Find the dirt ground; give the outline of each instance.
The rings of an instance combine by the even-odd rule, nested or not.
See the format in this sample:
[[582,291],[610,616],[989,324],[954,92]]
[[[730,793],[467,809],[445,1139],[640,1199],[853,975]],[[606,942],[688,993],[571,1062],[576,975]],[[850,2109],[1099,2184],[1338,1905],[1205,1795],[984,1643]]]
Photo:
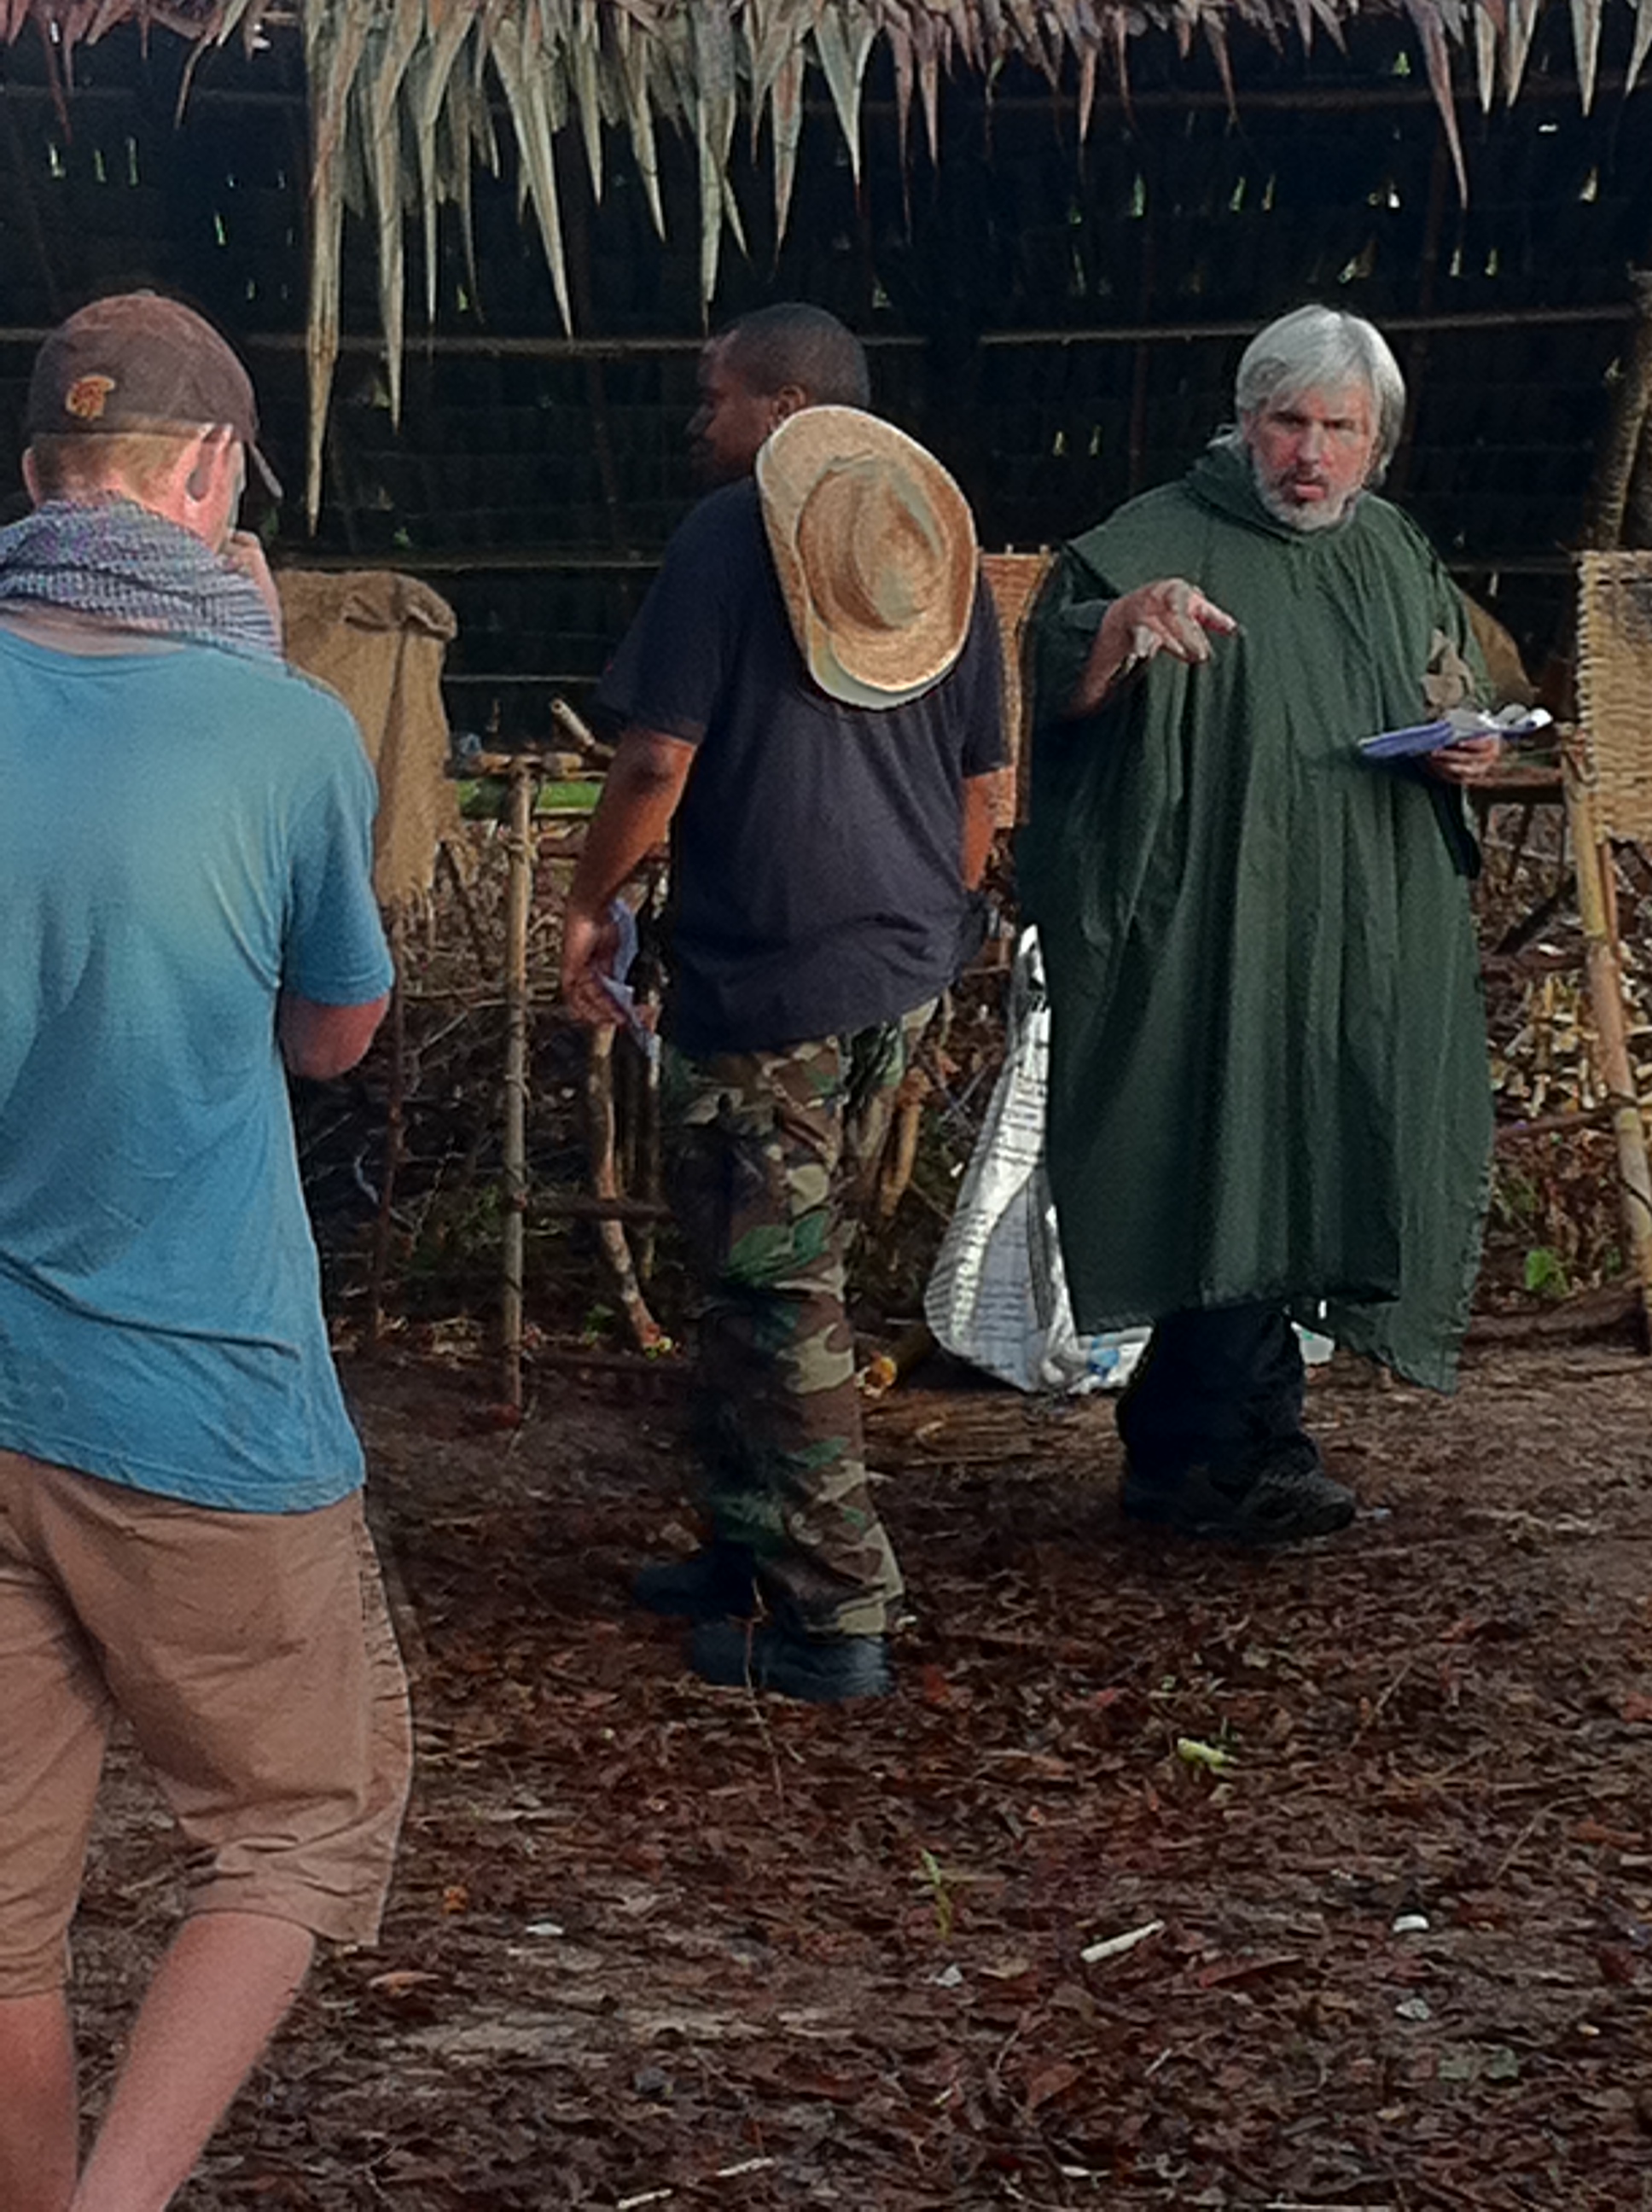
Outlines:
[[[911,1588],[897,1697],[823,1711],[697,1686],[683,1669],[677,1632],[627,1609],[626,1577],[641,1558],[689,1546],[679,1381],[546,1383],[520,1431],[489,1427],[483,1380],[439,1364],[348,1367],[410,1634],[422,1764],[382,1946],[328,1957],[180,2204],[208,2208],[1275,2208],[1633,2212],[1652,2191],[1652,1365],[1600,1346],[1481,1358],[1450,1402],[1342,1374],[1315,1386],[1312,1419],[1364,1507],[1348,1534],[1272,1559],[1187,1547],[1121,1524],[1109,1408],[966,1388],[901,1389],[874,1416],[873,1455]],[[176,1899],[165,1820],[123,1761],[97,1840],[77,1946],[92,2094]]]

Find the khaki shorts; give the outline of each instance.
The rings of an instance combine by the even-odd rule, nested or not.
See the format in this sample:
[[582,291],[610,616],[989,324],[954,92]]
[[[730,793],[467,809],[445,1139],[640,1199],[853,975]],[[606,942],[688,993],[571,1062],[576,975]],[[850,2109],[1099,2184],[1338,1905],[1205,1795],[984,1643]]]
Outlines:
[[411,1770],[407,1690],[358,1496],[309,1513],[258,1515],[194,1507],[0,1450],[0,1998],[60,1987],[109,1725],[116,1712],[126,1718],[176,1820],[185,1844],[188,1911],[247,1911],[295,1923],[331,1940],[372,1942],[383,1909]]

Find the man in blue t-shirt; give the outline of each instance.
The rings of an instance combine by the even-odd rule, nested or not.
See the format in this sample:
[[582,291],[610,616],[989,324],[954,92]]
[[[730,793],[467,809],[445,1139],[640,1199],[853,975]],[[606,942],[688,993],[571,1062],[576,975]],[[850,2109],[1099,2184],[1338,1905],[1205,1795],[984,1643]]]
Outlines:
[[[30,384],[25,473],[35,508],[0,544],[0,2205],[27,2212],[148,2212],[169,2202],[303,1979],[317,1937],[371,1941],[387,1887],[410,1769],[405,1688],[360,1509],[361,1457],[331,1360],[282,1073],[339,1074],[367,1048],[392,980],[369,877],[375,788],[356,731],[340,702],[283,665],[273,590],[255,542],[234,529],[247,460],[261,469],[251,382],[218,333],[179,303],[139,293],[93,303],[46,339]],[[186,1844],[187,1915],[145,1996],[94,2145],[80,2168],[75,2057],[64,1996],[68,1942],[107,1728],[117,1713],[130,1723]]]
[[[703,1677],[829,1702],[889,1688],[887,1638],[902,1586],[868,1486],[843,1279],[854,1218],[919,1034],[954,974],[990,840],[1004,748],[999,634],[963,497],[932,456],[871,414],[864,349],[833,316],[786,304],[744,318],[704,349],[693,435],[711,491],[677,532],[648,599],[603,680],[599,702],[623,733],[569,894],[562,978],[570,1006],[587,1022],[612,1021],[610,901],[648,850],[671,831],[671,982],[664,1091],[673,1200],[702,1290],[696,1423],[714,1541],[686,1563],[644,1570],[635,1593],[650,1608],[695,1620],[691,1662]],[[752,1632],[742,1625],[761,1595],[769,1618]]]

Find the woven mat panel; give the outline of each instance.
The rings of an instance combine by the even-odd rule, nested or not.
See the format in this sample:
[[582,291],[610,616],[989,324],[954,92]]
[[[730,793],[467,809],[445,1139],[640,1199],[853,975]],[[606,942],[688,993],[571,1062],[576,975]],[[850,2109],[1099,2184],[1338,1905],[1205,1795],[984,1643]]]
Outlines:
[[286,568],[276,579],[285,619],[287,655],[295,665],[337,690],[355,718],[377,775],[380,799],[374,834],[374,889],[381,905],[396,907],[425,894],[432,885],[439,843],[459,831],[457,790],[445,772],[450,739],[440,684],[446,647],[457,630],[452,610],[422,580],[391,571],[328,572]]
[[1600,827],[1606,835],[1623,839],[1652,841],[1652,551],[1584,553],[1580,561],[1579,651],[1579,707],[1591,782],[1597,799]]
[[1006,793],[1001,812],[1001,826],[1017,820],[1016,794],[1020,787],[1026,731],[1022,675],[1022,647],[1028,613],[1053,560],[1050,552],[1029,554],[1003,553],[982,555],[981,566],[993,594],[1000,627],[1005,677],[1005,723],[1012,770],[1012,789]]

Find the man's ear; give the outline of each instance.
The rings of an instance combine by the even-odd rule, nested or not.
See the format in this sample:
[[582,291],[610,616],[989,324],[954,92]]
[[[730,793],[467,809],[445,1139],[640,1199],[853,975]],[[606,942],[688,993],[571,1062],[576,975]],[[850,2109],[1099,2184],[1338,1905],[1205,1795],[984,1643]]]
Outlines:
[[795,384],[788,384],[781,386],[771,396],[770,402],[774,427],[813,404],[810,395],[804,388]]
[[24,451],[21,460],[21,474],[25,488],[32,504],[38,506],[42,503],[38,471],[32,449]]
[[205,500],[210,494],[211,477],[211,447],[204,437],[197,450],[185,483],[185,489],[188,497],[197,503]]
[[220,456],[228,450],[233,434],[222,425],[203,432],[186,482],[185,489],[190,499],[198,503],[209,497],[212,490],[215,465]]

